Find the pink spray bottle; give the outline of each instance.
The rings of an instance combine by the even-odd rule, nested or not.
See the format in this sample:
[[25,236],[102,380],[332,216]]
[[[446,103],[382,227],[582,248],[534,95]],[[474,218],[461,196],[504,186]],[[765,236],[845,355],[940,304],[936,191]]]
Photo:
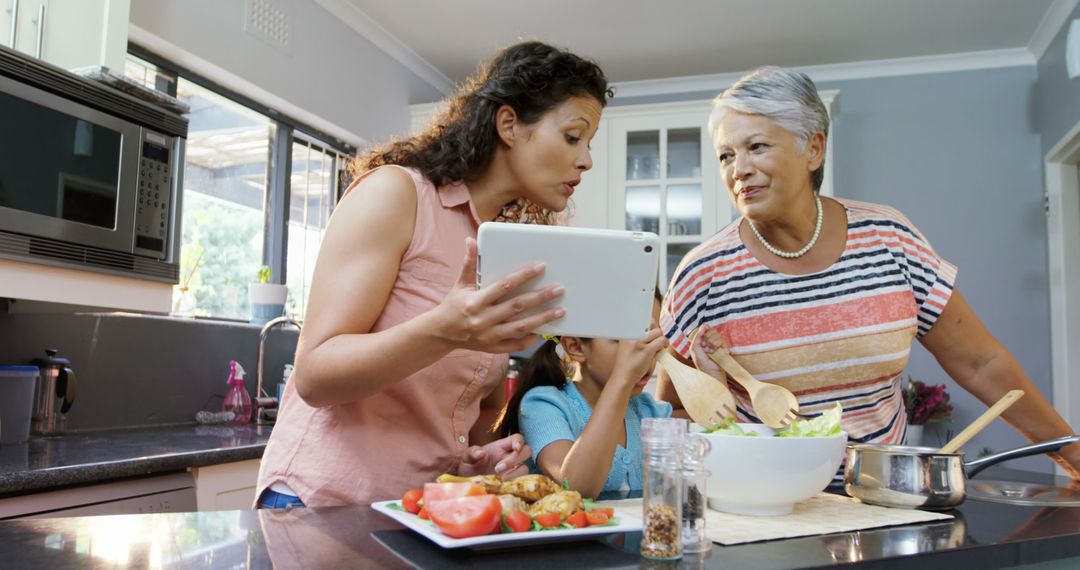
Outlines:
[[226,423],[233,425],[243,425],[249,423],[251,419],[252,409],[251,399],[244,386],[243,380],[245,372],[242,366],[234,360],[230,360],[230,373],[227,383],[229,387],[224,397],[222,412],[232,412],[235,416]]

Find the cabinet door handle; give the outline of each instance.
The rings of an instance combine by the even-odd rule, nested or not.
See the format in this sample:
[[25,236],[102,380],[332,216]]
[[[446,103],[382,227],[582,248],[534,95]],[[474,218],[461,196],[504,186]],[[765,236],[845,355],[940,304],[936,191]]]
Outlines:
[[42,57],[42,51],[45,27],[46,6],[44,3],[39,6],[39,10],[37,32],[37,40],[36,44],[35,57],[39,59]]
[[15,50],[18,25],[18,16],[19,0],[13,0],[11,12],[12,16],[10,28],[10,36],[11,40],[10,47]]

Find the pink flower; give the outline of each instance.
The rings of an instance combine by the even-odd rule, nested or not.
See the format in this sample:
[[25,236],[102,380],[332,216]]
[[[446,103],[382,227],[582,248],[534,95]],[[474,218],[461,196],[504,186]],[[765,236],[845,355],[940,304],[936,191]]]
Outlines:
[[920,425],[946,421],[951,417],[952,406],[949,402],[950,399],[945,384],[930,386],[921,381],[915,380],[909,377],[909,381],[903,392],[904,399],[909,425]]

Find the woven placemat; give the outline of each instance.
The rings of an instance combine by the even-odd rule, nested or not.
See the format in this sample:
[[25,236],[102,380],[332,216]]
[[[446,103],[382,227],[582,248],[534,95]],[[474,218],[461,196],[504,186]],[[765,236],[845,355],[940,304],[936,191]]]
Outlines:
[[[795,537],[836,533],[881,527],[952,519],[953,515],[918,510],[891,508],[869,505],[852,498],[826,493],[821,493],[808,500],[795,505],[793,513],[780,516],[749,516],[729,514],[706,509],[706,531],[709,538],[719,544],[728,545]],[[640,518],[642,511],[642,499],[612,501],[599,501],[603,505]]]

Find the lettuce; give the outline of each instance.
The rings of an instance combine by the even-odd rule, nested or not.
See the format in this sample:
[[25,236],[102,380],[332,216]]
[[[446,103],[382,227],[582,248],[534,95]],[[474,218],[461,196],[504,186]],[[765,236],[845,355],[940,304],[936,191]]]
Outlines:
[[[775,433],[775,437],[829,437],[840,435],[842,429],[841,425],[842,407],[838,402],[834,407],[811,419],[805,420],[797,420],[786,428]],[[734,418],[726,418],[712,428],[703,430],[702,433],[741,436],[757,436],[759,433],[741,428]]]
[[726,418],[712,428],[703,430],[703,433],[713,433],[725,435],[746,436],[758,436],[756,432],[744,430],[736,423],[734,418]]
[[827,437],[839,435],[841,431],[841,422],[842,408],[838,402],[835,407],[826,411],[819,416],[808,420],[797,420],[783,430],[776,433],[776,437]]

